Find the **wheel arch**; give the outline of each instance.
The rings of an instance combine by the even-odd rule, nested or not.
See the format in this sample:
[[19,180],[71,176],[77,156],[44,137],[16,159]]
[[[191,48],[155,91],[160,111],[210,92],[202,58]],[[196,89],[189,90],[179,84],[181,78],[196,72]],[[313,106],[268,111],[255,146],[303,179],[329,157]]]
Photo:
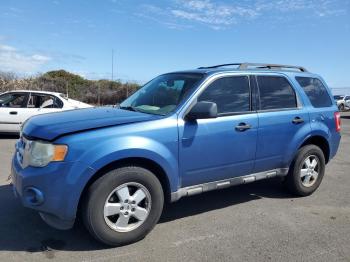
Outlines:
[[315,145],[319,147],[323,152],[325,157],[326,164],[329,162],[330,158],[330,146],[328,140],[324,137],[320,135],[315,135],[308,137],[299,147],[299,149],[306,145]]
[[80,212],[83,201],[87,191],[90,186],[98,179],[102,177],[107,173],[112,170],[126,166],[136,166],[141,167],[147,169],[153,173],[154,173],[160,182],[162,186],[165,201],[170,203],[171,195],[171,189],[170,182],[168,178],[167,174],[163,167],[153,160],[141,157],[129,157],[127,158],[119,159],[115,161],[109,163],[102,167],[93,174],[87,182],[84,187],[80,196],[78,206],[78,213]]

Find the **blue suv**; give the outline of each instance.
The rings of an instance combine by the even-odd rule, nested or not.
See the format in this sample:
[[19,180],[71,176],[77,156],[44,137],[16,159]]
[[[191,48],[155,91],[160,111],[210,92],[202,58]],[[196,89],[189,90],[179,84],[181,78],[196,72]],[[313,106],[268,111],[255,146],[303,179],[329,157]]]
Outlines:
[[134,242],[144,238],[152,229],[160,218],[164,203],[176,201],[183,197],[214,190],[274,177],[282,177],[290,191],[299,196],[308,196],[318,188],[325,173],[325,166],[336,154],[340,141],[340,117],[338,109],[324,80],[317,75],[310,73],[303,67],[269,64],[240,63],[199,68],[195,70],[174,72],[159,76],[149,82],[117,107],[81,109],[32,117],[23,125],[12,163],[12,178],[14,191],[24,206],[38,211],[45,222],[58,229],[68,229],[72,227],[77,216],[81,215],[88,230],[96,239],[106,244],[116,246]]

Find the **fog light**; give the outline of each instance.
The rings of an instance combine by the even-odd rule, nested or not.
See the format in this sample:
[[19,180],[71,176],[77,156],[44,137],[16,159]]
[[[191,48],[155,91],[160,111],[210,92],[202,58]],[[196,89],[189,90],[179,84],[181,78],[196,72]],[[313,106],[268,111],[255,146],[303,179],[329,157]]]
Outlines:
[[44,201],[44,194],[38,189],[34,187],[29,187],[24,190],[24,197],[27,204],[35,206],[41,205]]

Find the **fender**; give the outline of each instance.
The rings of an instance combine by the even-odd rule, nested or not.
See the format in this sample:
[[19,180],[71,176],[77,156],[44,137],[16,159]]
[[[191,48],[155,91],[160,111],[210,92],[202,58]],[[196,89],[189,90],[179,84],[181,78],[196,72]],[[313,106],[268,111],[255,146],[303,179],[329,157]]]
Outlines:
[[308,123],[304,125],[294,134],[292,141],[288,141],[288,143],[286,143],[287,147],[286,147],[284,152],[284,156],[282,160],[283,167],[289,167],[289,166],[291,162],[294,158],[295,157],[295,153],[299,147],[307,138],[309,136],[311,131],[311,127],[309,123]]
[[[289,166],[291,162],[292,162],[296,155],[298,150],[301,146],[303,144],[310,138],[315,136],[319,136],[325,138],[327,141],[329,146],[330,146],[329,142],[330,136],[330,134],[324,130],[319,130],[321,129],[315,130],[311,130],[307,128],[301,128],[298,133],[295,135],[292,143],[290,143],[290,147],[286,150],[285,158],[284,158],[283,162],[285,166]],[[308,124],[309,128],[311,127]],[[302,137],[302,139],[299,138]]]
[[[109,139],[92,147],[83,154],[80,158],[71,168],[66,178],[66,183],[70,185],[74,185],[74,192],[67,192],[69,196],[65,210],[70,212],[65,214],[67,218],[75,217],[80,197],[87,183],[100,169],[113,162],[127,158],[136,157],[147,159],[157,163],[165,172],[169,181],[170,189],[172,192],[177,190],[179,185],[178,164],[176,157],[166,146],[154,140],[148,138],[135,136],[126,136],[110,139]],[[90,163],[89,167],[87,163]]]
[[128,137],[118,138],[112,141],[108,141],[101,144],[98,147],[91,150],[82,158],[82,160],[87,159],[92,163],[90,167],[97,171],[109,164],[115,161],[127,158],[136,157],[147,159],[157,163],[165,172],[168,178],[171,190],[177,190],[179,183],[179,176],[177,156],[164,145],[155,140],[149,138],[134,136],[126,136]]

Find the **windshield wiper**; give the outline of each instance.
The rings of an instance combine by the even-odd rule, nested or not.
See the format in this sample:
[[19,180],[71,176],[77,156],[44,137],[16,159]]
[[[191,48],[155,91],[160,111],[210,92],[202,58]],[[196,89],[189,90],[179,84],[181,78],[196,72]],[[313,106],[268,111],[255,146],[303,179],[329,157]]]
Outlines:
[[139,112],[141,111],[136,108],[132,106],[121,106],[118,108],[125,110],[137,112]]
[[119,109],[121,109],[125,110],[138,112],[152,115],[166,115],[164,114],[160,114],[154,113],[147,111],[142,110],[132,106],[119,106]]

